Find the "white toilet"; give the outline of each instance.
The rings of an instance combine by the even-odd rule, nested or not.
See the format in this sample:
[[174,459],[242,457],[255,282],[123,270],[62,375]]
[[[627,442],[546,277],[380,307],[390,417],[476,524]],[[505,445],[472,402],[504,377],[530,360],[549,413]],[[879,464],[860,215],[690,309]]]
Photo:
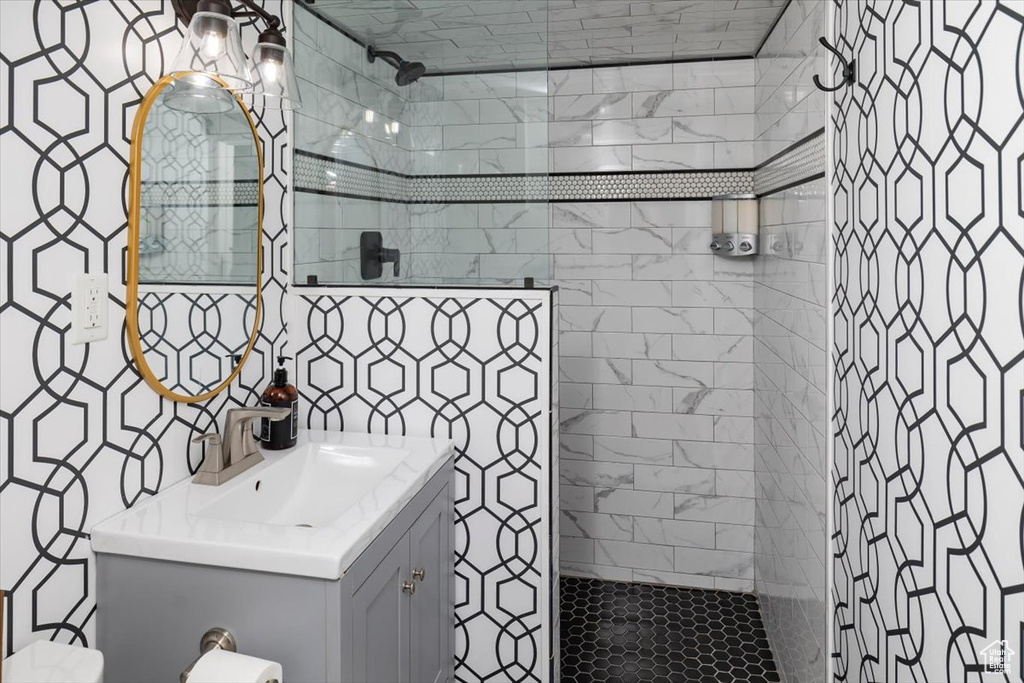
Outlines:
[[2,679],[4,683],[102,683],[104,661],[102,653],[97,650],[41,640],[36,641],[14,653],[3,661],[3,674]]

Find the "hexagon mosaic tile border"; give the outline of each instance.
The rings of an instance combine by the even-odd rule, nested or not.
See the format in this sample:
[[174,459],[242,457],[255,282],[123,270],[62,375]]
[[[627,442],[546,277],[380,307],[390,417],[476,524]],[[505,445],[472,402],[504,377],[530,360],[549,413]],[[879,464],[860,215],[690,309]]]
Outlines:
[[824,130],[820,130],[754,169],[578,173],[566,174],[443,175],[417,176],[381,170],[302,150],[295,150],[295,191],[406,203],[485,203],[612,201],[684,199],[706,199],[720,195],[755,193],[761,197],[822,176],[826,162]]
[[672,199],[706,199],[719,195],[747,193],[754,190],[753,172],[745,170],[721,170],[558,174],[455,175],[423,176],[403,175],[371,168],[296,149],[295,154],[295,191],[409,203],[481,203],[657,200]]
[[826,140],[823,128],[757,167],[753,173],[753,192],[759,196],[771,194],[806,182],[813,179],[823,177],[826,161]]
[[142,182],[140,189],[140,204],[145,207],[162,206],[256,206],[259,200],[258,183],[253,179],[231,182],[175,182],[168,181]]
[[748,594],[631,583],[623,583],[565,576],[561,583],[561,680],[565,683],[657,683],[742,681],[746,683],[767,683],[780,681],[764,629],[756,597]]

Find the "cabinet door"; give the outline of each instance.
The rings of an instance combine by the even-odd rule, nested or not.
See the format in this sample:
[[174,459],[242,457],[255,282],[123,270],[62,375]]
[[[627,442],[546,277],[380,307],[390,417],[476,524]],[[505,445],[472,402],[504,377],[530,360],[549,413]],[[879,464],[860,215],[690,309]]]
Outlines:
[[450,518],[450,503],[446,487],[434,500],[410,529],[410,572],[416,584],[416,592],[410,596],[409,620],[410,624],[410,674],[412,683],[433,683],[446,681],[452,672],[454,654],[451,650],[451,641],[454,630],[453,606],[450,599],[452,576],[450,572],[453,561],[451,555],[450,538],[453,522]]
[[409,552],[408,537],[403,537],[355,592],[352,599],[352,613],[354,656],[354,679],[360,683],[409,683],[408,594],[403,589],[403,582],[409,580],[408,558]]

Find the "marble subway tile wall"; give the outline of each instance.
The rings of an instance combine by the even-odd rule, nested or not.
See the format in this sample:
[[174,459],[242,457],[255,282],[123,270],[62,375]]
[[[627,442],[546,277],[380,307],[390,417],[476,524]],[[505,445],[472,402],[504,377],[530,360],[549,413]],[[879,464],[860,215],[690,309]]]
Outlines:
[[[561,289],[561,563],[564,573],[611,579],[748,591],[753,587],[754,486],[753,475],[752,262],[716,260],[708,251],[711,217],[710,201],[552,203],[550,239],[554,278]],[[553,172],[735,168],[751,166],[754,131],[753,61],[728,61],[551,72],[548,86],[553,115],[548,134]]]
[[296,149],[336,157],[346,161],[397,172],[409,172],[411,155],[399,142],[409,123],[407,108],[408,93],[394,84],[394,69],[380,60],[372,64],[368,63],[364,48],[297,3],[295,14],[296,26],[294,56],[303,104],[295,113]]
[[728,60],[678,64],[644,65],[550,72],[548,87],[552,117],[549,133],[553,173],[626,170],[630,171],[747,168],[753,165],[754,113],[753,69],[751,60]]
[[[749,168],[753,163],[754,115],[753,69],[751,59],[711,62],[510,73],[456,75],[427,79],[409,106],[409,117],[415,124],[410,135],[414,173],[431,175],[583,173],[609,171]],[[550,225],[542,204],[474,205],[426,205],[421,212],[432,218],[418,221],[414,207],[411,228],[430,230],[419,243],[427,250],[417,250],[418,278],[441,281],[472,279],[501,285],[528,277],[547,279],[556,265],[543,255],[560,253],[554,244],[547,246],[543,229]],[[613,238],[600,235],[598,249],[611,249],[611,240],[628,241],[629,233]],[[549,240],[572,238],[552,231]]]
[[778,247],[771,255],[762,259],[755,272],[754,319],[754,417],[757,512],[755,541],[756,581],[767,629],[787,681],[806,682],[825,680],[827,595],[826,576],[828,495],[826,488],[828,421],[826,393],[827,369],[827,321],[828,283],[826,257],[828,245],[825,225],[826,181],[817,180],[762,199],[762,238]]
[[754,514],[752,391],[752,263],[716,259],[705,250],[710,237],[711,210],[709,201],[665,202],[553,203],[551,248],[554,255],[554,274],[561,289],[560,395],[561,399],[562,568],[566,573],[613,579],[739,590],[752,589]]
[[549,214],[547,203],[451,203],[447,204],[416,204],[408,206],[411,248],[415,256],[411,274],[417,283],[460,285],[521,283],[526,276],[547,280],[552,259],[548,253],[548,234]]
[[[409,103],[409,118],[415,123],[410,134],[412,169],[418,175],[456,175],[547,174],[549,170],[547,76],[545,71],[472,75],[456,75],[424,79],[423,86],[415,93],[416,101]],[[416,261],[411,275],[421,284],[519,284],[528,277],[546,281],[551,269],[547,232],[550,217],[544,202],[488,203],[447,203],[410,205],[410,232]]]
[[456,75],[424,79],[422,88],[415,93],[417,101],[410,103],[410,118],[416,123],[412,134],[413,166],[417,174],[463,175],[548,172],[547,133],[550,104],[547,95],[547,74],[543,71]]
[[[414,136],[408,103],[420,84],[400,89],[394,82],[394,68],[379,60],[373,64],[367,62],[365,49],[296,2],[294,58],[304,106],[295,112],[295,147],[298,153],[311,153],[369,167],[402,174],[412,172],[412,149]],[[385,246],[401,249],[404,272],[396,279],[387,268],[381,282],[408,280],[414,259],[408,234],[409,220],[407,206],[399,203],[297,191],[295,199],[295,281],[304,283],[308,275],[316,275],[321,283],[359,283],[359,235],[366,230],[378,230],[384,233]]]
[[[752,263],[716,261],[705,249],[710,237],[710,202],[598,202],[569,203],[420,205],[412,207],[410,224],[422,268],[416,278],[446,275],[504,281],[549,275],[560,289],[561,523],[561,567],[568,573],[619,579],[741,590],[753,587]],[[686,64],[460,76],[429,80],[435,91],[410,106],[418,125],[414,163],[417,173],[446,175],[746,168],[753,164],[754,97],[752,60]]]
[[815,74],[824,74],[828,72],[827,54],[820,47],[817,41],[824,33],[824,24],[827,5],[816,0],[793,0],[762,48],[755,62],[756,75],[755,94],[756,115],[755,163],[762,162],[825,126],[824,102],[812,79]]
[[409,230],[409,207],[405,204],[379,200],[327,195],[296,191],[294,204],[295,238],[294,250],[296,282],[305,283],[308,275],[316,275],[321,283],[357,284],[361,282],[359,244],[362,231],[381,231],[386,247],[400,249],[402,258],[401,271],[398,279],[393,276],[389,265],[384,271],[382,281],[407,281],[415,262]]
[[[827,371],[828,233],[825,221],[827,194],[824,178],[761,198],[761,238],[763,247],[754,271],[753,321],[755,484],[756,495],[755,554],[755,581],[766,625],[780,671],[787,683],[809,683],[826,680],[827,538],[827,446],[829,431],[826,392]],[[797,0],[791,3],[757,58],[757,161],[763,161],[824,127],[826,99],[812,84],[812,74],[827,72],[817,40],[825,28],[826,5],[812,0]]]
[[[753,475],[752,262],[716,259],[708,252],[711,218],[710,201],[599,201],[551,204],[549,240],[554,280],[561,288],[561,566],[566,574],[732,590],[753,589],[754,486]],[[753,60],[729,61],[555,71],[548,76],[550,167],[556,173],[619,170],[675,170],[751,167],[754,124]]]

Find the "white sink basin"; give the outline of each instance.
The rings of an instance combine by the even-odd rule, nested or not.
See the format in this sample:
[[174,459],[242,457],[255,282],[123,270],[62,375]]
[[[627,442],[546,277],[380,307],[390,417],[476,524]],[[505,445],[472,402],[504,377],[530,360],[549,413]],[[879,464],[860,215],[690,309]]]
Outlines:
[[344,518],[344,513],[361,502],[365,494],[372,491],[386,478],[403,471],[400,467],[411,452],[409,447],[368,446],[352,444],[351,440],[341,443],[313,442],[296,447],[294,452],[266,466],[258,478],[260,485],[231,486],[233,481],[226,484],[230,489],[195,512],[198,518],[233,520],[275,525],[321,527],[330,526]]
[[333,579],[339,578],[366,547],[455,452],[451,440],[307,430],[300,433],[298,444],[290,450],[263,453],[266,460],[219,487],[205,486],[183,481],[138,505],[96,525],[91,532],[92,549],[97,552]]

